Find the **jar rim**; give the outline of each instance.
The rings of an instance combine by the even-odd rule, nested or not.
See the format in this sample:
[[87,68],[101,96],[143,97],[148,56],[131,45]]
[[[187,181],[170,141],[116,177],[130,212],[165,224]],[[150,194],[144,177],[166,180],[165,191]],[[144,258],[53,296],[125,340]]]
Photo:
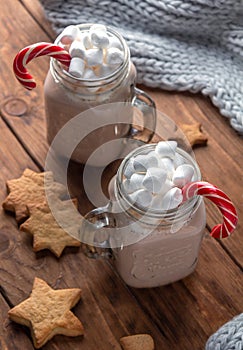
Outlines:
[[[117,175],[116,184],[115,186],[118,194],[121,199],[120,203],[124,210],[128,211],[132,216],[137,215],[144,217],[148,217],[152,219],[169,221],[173,220],[174,221],[188,215],[196,210],[199,206],[202,200],[202,196],[195,196],[190,199],[176,208],[165,211],[158,211],[151,208],[146,208],[140,207],[136,205],[131,201],[122,184],[124,176],[124,170],[128,162],[131,158],[144,152],[145,149],[150,152],[150,151],[155,149],[156,143],[152,143],[150,144],[146,144],[132,151],[129,155],[124,158],[118,170]],[[196,162],[193,152],[192,151],[192,155],[189,154],[181,148],[177,147],[176,152],[177,153],[188,161],[188,163],[194,167],[196,177],[196,181],[201,181],[201,175],[200,170]]]
[[[99,86],[100,88],[102,82],[102,86],[110,83],[117,79],[121,75],[122,75],[124,71],[128,66],[130,59],[130,51],[126,42],[122,35],[117,32],[113,27],[106,26],[107,32],[113,35],[118,38],[123,48],[124,55],[124,59],[122,64],[116,69],[108,75],[104,77],[97,77],[97,79],[88,79],[80,78],[73,76],[66,71],[59,62],[55,58],[51,57],[50,62],[50,67],[55,69],[55,71],[59,73],[57,74],[61,74],[62,78],[67,80],[69,83],[74,82],[82,84],[85,86],[94,87]],[[87,23],[83,24],[79,24],[76,26],[82,29],[82,30],[86,29],[87,30],[96,23]],[[58,46],[60,43],[61,34],[60,33],[56,39],[55,39],[54,43]]]

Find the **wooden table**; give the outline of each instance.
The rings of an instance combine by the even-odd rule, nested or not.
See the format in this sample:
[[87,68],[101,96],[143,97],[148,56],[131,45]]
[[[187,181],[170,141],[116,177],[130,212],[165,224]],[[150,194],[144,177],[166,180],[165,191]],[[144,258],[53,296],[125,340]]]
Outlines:
[[[213,225],[221,221],[221,216],[215,207],[207,202],[207,226],[196,271],[188,277],[180,281],[163,287],[151,289],[139,289],[129,288],[120,278],[110,261],[88,259],[81,250],[68,248],[59,260],[48,251],[43,251],[37,254],[32,251],[32,241],[28,235],[19,231],[14,217],[1,210],[0,243],[0,350],[28,350],[33,348],[28,329],[9,321],[7,314],[8,310],[29,296],[35,276],[42,278],[54,288],[80,287],[83,291],[82,301],[74,308],[74,312],[84,324],[86,336],[74,338],[55,336],[43,349],[66,349],[101,350],[120,349],[119,342],[121,336],[147,332],[153,336],[157,350],[202,350],[209,336],[221,326],[243,310],[242,268],[243,262],[242,248],[243,244],[242,222],[243,214],[242,172],[243,156],[242,140],[230,126],[227,119],[221,116],[209,100],[200,95],[194,95],[187,93],[176,93],[144,88],[155,99],[158,108],[178,123],[202,123],[203,130],[208,136],[208,146],[195,149],[195,154],[204,180],[211,182],[223,189],[231,196],[237,208],[240,218],[238,228],[231,237],[222,241],[217,241],[211,238],[208,233]],[[43,82],[48,69],[48,58],[40,58],[33,61],[29,66],[37,81],[37,88],[30,92],[21,87],[12,73],[12,59],[19,49],[29,44],[41,41],[53,41],[55,36],[43,15],[43,11],[36,0],[1,0],[1,54],[0,58],[1,88],[0,93],[1,111],[0,128],[1,170],[0,174],[1,192],[1,202],[6,197],[7,193],[5,184],[7,180],[19,177],[26,167],[42,172],[48,147],[45,138],[45,120],[43,104]],[[80,204],[85,208],[85,203]]]

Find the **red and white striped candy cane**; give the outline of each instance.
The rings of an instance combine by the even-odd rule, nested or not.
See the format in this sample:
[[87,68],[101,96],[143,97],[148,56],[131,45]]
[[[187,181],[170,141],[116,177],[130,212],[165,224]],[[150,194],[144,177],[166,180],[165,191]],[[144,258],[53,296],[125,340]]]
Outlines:
[[22,85],[26,88],[30,90],[36,87],[35,81],[26,68],[26,65],[33,59],[40,56],[48,56],[52,57],[56,59],[66,66],[69,66],[71,58],[68,52],[61,47],[57,45],[51,43],[41,42],[40,43],[36,43],[28,46],[19,51],[14,60],[13,65],[13,69],[16,77]]
[[207,198],[213,202],[219,209],[223,216],[223,223],[218,225],[214,226],[211,232],[211,236],[215,238],[224,238],[229,236],[234,230],[238,222],[238,218],[236,210],[231,200],[225,193],[215,186],[207,182],[199,181],[197,182],[193,182],[189,183],[182,188],[183,200],[185,201],[193,197],[193,196],[200,195]]

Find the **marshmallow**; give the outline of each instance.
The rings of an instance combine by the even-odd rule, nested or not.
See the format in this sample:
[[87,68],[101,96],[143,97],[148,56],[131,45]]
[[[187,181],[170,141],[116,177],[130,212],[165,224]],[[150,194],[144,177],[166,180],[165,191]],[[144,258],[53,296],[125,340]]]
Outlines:
[[[83,76],[83,79],[92,80],[96,80],[97,78],[97,76],[94,70],[90,68],[85,68]],[[90,93],[94,93],[98,91],[99,89],[100,91],[100,86],[96,86],[92,87],[89,86],[88,88],[88,92]]]
[[[85,61],[86,67],[94,69],[95,72],[90,71],[84,72],[85,79],[90,79],[105,78],[111,75],[120,65],[124,60],[123,46],[118,38],[113,35],[107,33],[106,26],[99,24],[95,24],[91,26],[89,31],[80,31],[79,26],[71,25],[66,27],[60,36],[60,41],[67,50],[72,58],[81,58]],[[76,61],[73,61],[71,69],[73,75],[80,78],[83,72],[83,63],[79,69]],[[94,88],[94,92],[98,89]]]
[[149,168],[147,171],[146,175],[144,177],[142,184],[144,188],[154,193],[157,193],[161,191],[161,189],[165,182],[167,177],[167,174],[165,170],[160,168]]
[[181,189],[174,187],[164,194],[161,204],[161,210],[168,210],[176,208],[180,204],[181,204],[183,198]]
[[111,47],[113,48],[108,48],[106,54],[105,63],[106,61],[107,65],[117,66],[121,64],[124,60],[124,54],[121,50]]
[[175,169],[180,165],[181,165],[185,164],[185,160],[180,154],[176,153],[174,160],[174,165]]
[[159,194],[156,194],[153,198],[151,204],[150,203],[150,208],[157,211],[162,211],[162,207],[163,195]]
[[145,176],[142,174],[140,174],[134,173],[131,177],[129,181],[130,181],[129,184],[129,191],[132,192],[133,192],[139,189],[143,188],[143,181]]
[[89,68],[86,68],[84,71],[83,78],[85,79],[92,80],[96,80],[97,78],[97,77],[93,69]]
[[78,27],[74,25],[69,25],[71,26],[66,27],[61,34],[60,38],[60,42],[64,45],[69,45],[77,38],[79,33],[79,29]]
[[165,210],[164,207],[163,203],[162,205],[163,198],[165,194],[166,193],[173,188],[173,183],[169,180],[167,178],[163,185],[160,191],[160,192],[155,195],[154,196],[151,204],[151,208],[157,211]]
[[166,180],[161,188],[160,193],[159,191],[160,196],[161,194],[162,196],[172,188],[174,187],[174,186],[173,182],[168,179],[166,179]]
[[110,37],[109,38],[109,44],[108,48],[116,48],[122,51],[123,51],[123,47],[121,42],[117,37],[113,36],[112,36]]
[[143,189],[141,189],[134,192],[129,195],[129,196],[132,202],[137,204],[143,207],[148,207],[151,203],[152,199],[152,195],[151,192],[148,191]]
[[83,77],[85,65],[85,63],[82,58],[77,57],[75,57],[71,59],[70,64],[68,71],[71,75],[77,78],[79,78]]
[[133,192],[133,190],[131,190],[130,181],[129,179],[125,179],[122,184],[123,184],[123,186],[125,193],[129,194]]
[[96,49],[92,49],[86,50],[86,53],[85,58],[88,66],[91,67],[98,66],[102,64],[103,60],[103,51],[102,49],[94,48]]
[[109,43],[109,38],[105,31],[97,31],[99,30],[91,32],[90,37],[92,43],[95,47],[104,49],[104,48],[108,47]]
[[180,188],[184,186],[191,181],[194,174],[194,167],[189,164],[182,164],[184,165],[179,165],[176,169],[173,175],[172,180],[175,186],[180,187]]
[[81,36],[80,34],[79,39],[85,48],[85,49],[89,49],[93,48],[92,41],[91,43],[90,37],[88,33],[81,33]]
[[172,159],[168,157],[165,157],[160,159],[160,163],[161,163],[164,168],[165,166],[165,168],[167,172],[167,176],[170,178],[172,177],[175,170],[174,165],[174,163]]
[[140,172],[140,171],[145,172],[151,167],[157,167],[158,165],[158,159],[154,152],[152,151],[145,155],[139,155],[134,158],[134,160],[133,164],[135,171]]
[[100,78],[104,78],[108,76],[114,72],[114,67],[111,67],[105,64],[103,64],[99,67],[98,74]]
[[155,152],[161,157],[168,157],[173,159],[174,158],[177,145],[177,142],[175,141],[162,141],[158,143],[155,148]]
[[69,49],[69,53],[72,58],[75,57],[79,57],[83,59],[84,59],[86,50],[85,49],[85,48],[81,42],[77,40],[74,40],[71,45]]
[[133,164],[133,159],[132,157],[126,165],[124,172],[124,176],[129,179],[133,174],[134,172],[135,174],[135,170]]

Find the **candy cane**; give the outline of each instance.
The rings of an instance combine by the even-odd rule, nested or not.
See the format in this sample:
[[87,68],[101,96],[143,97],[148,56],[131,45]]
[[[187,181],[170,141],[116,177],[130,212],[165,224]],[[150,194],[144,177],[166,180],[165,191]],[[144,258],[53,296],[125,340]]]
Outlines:
[[211,236],[215,238],[224,238],[229,236],[233,232],[236,227],[238,220],[237,212],[231,200],[225,193],[215,186],[207,182],[197,181],[199,182],[193,182],[189,183],[182,188],[183,201],[185,201],[193,197],[193,196],[200,195],[209,199],[215,204],[216,204],[223,216],[223,223],[218,225],[214,226],[211,232]]
[[26,88],[30,90],[37,86],[36,85],[35,81],[26,69],[26,65],[33,59],[37,57],[46,55],[54,58],[66,66],[69,66],[71,58],[68,52],[61,47],[50,43],[40,42],[42,43],[37,43],[26,47],[19,51],[14,60],[13,65],[13,69],[16,77],[22,85]]

